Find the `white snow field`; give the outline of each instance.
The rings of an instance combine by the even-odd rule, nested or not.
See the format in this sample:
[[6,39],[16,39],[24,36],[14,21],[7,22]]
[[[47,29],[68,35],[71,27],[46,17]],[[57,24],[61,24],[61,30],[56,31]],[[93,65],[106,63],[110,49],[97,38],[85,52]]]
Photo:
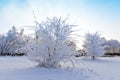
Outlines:
[[78,58],[80,64],[75,64],[77,65],[73,68],[75,69],[51,69],[36,67],[37,64],[29,60],[25,57],[0,57],[0,80],[120,80],[120,57],[103,57],[98,59],[94,61],[90,59],[85,60],[85,59]]

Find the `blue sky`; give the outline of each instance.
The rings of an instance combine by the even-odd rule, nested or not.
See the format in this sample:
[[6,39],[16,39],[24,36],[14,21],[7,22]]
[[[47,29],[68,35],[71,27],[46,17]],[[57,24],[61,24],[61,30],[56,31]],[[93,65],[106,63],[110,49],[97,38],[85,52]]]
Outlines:
[[51,17],[56,16],[60,17],[61,16],[64,18],[69,15],[70,22],[74,23],[80,26],[76,27],[83,30],[79,33],[82,35],[83,35],[87,32],[99,32],[100,34],[108,39],[115,39],[120,40],[120,5],[120,0],[0,0],[0,33],[4,33],[7,32],[14,24],[18,29],[21,28],[23,26],[34,25],[33,9],[39,22],[47,17]]

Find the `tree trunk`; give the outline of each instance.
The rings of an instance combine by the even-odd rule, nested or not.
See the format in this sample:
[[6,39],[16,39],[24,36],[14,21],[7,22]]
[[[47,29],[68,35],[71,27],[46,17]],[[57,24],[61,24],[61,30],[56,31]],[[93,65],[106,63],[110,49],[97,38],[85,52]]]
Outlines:
[[92,56],[92,59],[95,60],[95,56]]

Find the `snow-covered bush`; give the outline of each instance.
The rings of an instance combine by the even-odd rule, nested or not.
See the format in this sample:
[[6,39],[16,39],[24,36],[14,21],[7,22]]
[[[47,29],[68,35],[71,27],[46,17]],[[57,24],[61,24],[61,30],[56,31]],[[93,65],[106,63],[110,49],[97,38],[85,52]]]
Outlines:
[[53,17],[52,19],[47,18],[47,20],[42,22],[43,23],[40,23],[36,22],[35,31],[35,38],[33,39],[28,40],[28,44],[26,44],[26,45],[23,49],[26,51],[28,58],[34,61],[39,63],[39,66],[48,67],[48,68],[51,67],[59,67],[60,65],[59,63],[62,61],[66,60],[66,59],[70,61],[72,61],[71,58],[75,53],[75,52],[71,46],[72,42],[69,46],[67,42],[67,41],[71,41],[71,35],[73,31],[72,29],[73,25],[70,25],[66,20],[68,19],[63,20],[60,18]]
[[85,37],[84,49],[86,54],[86,56],[90,56],[94,61],[95,57],[100,56],[102,56],[104,53],[105,52],[103,44],[105,42],[102,40],[103,39],[99,37],[101,36],[97,33],[92,34],[88,33],[87,33]]

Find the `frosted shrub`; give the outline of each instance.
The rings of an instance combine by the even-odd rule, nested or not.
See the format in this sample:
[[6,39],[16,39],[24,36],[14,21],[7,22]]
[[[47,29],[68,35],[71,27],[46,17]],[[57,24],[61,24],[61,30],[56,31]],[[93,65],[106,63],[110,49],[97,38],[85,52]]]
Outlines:
[[66,41],[70,41],[71,39],[71,33],[73,32],[72,29],[73,25],[68,25],[70,24],[66,22],[66,18],[65,20],[63,20],[60,18],[52,17],[54,18],[50,19],[49,18],[45,21],[44,21],[41,23],[36,22],[35,31],[35,38],[31,40],[29,40],[29,42],[25,47],[27,54],[29,58],[30,59],[34,61],[39,63],[39,66],[48,67],[48,68],[51,67],[58,67],[60,62],[65,60],[66,59],[70,61],[72,61],[71,58],[75,53],[73,49],[72,50],[70,45],[69,47],[67,43],[66,42]]

